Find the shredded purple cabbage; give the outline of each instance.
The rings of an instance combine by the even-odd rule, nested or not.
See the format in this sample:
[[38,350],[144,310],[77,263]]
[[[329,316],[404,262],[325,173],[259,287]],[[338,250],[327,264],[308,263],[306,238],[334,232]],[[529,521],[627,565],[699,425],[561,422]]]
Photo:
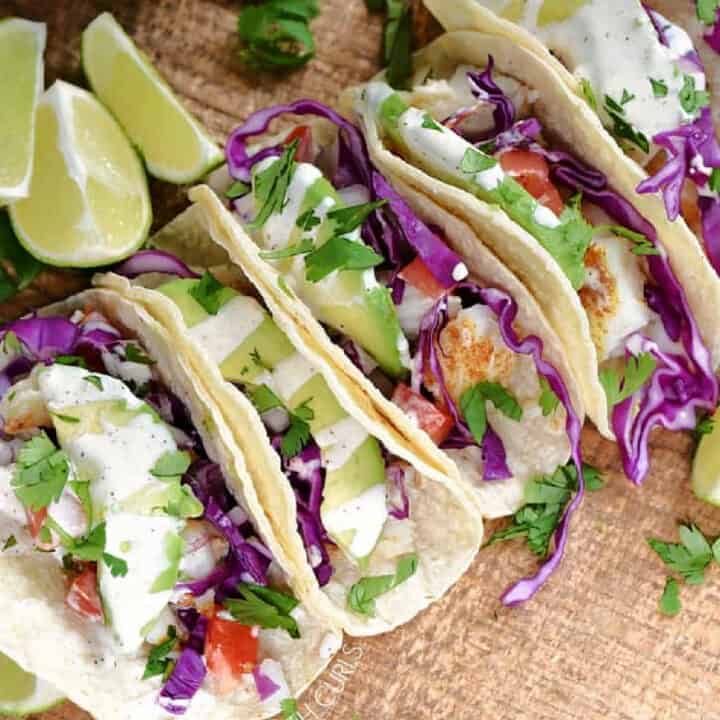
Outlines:
[[[543,344],[541,339],[532,335],[519,339],[513,326],[518,311],[517,304],[506,292],[493,288],[481,288],[475,284],[467,282],[458,286],[457,292],[462,294],[463,299],[484,304],[495,314],[503,340],[508,348],[516,353],[532,356],[538,374],[545,379],[566,410],[566,431],[570,442],[571,456],[578,470],[578,491],[567,507],[555,532],[555,546],[552,553],[535,575],[521,580],[509,588],[500,599],[505,605],[512,606],[526,602],[540,589],[559,565],[563,557],[568,537],[570,518],[581,503],[584,492],[584,477],[580,441],[581,423],[572,405],[569,393],[561,376],[554,366],[543,358]],[[440,386],[449,408],[457,422],[459,414],[445,386],[440,362],[432,346],[436,344],[435,339],[446,322],[447,314],[447,298],[441,298],[423,320],[420,339],[421,354]],[[459,434],[470,433],[466,425]]]
[[386,477],[394,484],[400,499],[400,505],[391,505],[389,509],[389,515],[398,520],[404,520],[409,518],[410,512],[410,504],[405,479],[405,469],[398,463],[387,465],[386,472]]
[[716,53],[720,54],[720,7],[718,9],[715,21],[710,32],[703,35],[705,41]]
[[[661,43],[667,47],[670,47],[670,42],[667,35],[667,31],[674,25],[663,15],[649,6],[643,3],[642,6],[648,15]],[[684,71],[704,71],[704,66],[697,52],[694,49],[687,52],[679,61],[680,69]]]
[[183,715],[189,707],[191,701],[201,686],[207,673],[207,669],[202,655],[195,649],[188,645],[182,650],[170,676],[163,687],[158,700],[160,706],[167,712],[173,715]]
[[165,251],[150,249],[137,252],[125,261],[113,268],[113,272],[131,278],[148,273],[159,273],[173,275],[183,278],[198,278],[199,276],[177,257]]
[[208,618],[193,608],[178,607],[175,611],[177,616],[184,626],[188,633],[187,646],[191,647],[197,652],[202,655],[204,652],[205,642],[208,626]]
[[251,672],[253,676],[260,700],[264,702],[275,694],[281,688],[267,674],[263,672],[261,665],[256,665]]
[[482,440],[481,447],[484,471],[484,480],[488,481],[509,479],[513,476],[507,464],[507,460],[505,450],[501,439],[493,429],[488,426]]
[[468,72],[467,76],[470,84],[471,92],[479,100],[490,103],[494,106],[493,117],[495,125],[494,130],[486,137],[493,137],[498,134],[507,131],[512,126],[515,119],[515,109],[512,102],[493,80],[492,75],[494,64],[494,57],[489,55],[487,66],[483,72]]

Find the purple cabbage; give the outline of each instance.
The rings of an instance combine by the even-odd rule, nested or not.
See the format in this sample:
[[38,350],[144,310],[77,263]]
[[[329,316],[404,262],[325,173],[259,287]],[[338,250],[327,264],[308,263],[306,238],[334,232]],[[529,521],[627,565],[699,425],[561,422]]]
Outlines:
[[50,317],[31,317],[18,320],[5,325],[0,332],[0,341],[8,332],[12,332],[22,344],[23,348],[34,361],[48,361],[59,355],[68,355],[73,353],[82,333],[80,327],[66,318],[58,316]]
[[705,195],[700,195],[698,199],[698,206],[700,210],[702,221],[702,228],[705,247],[708,258],[716,271],[720,273],[720,197],[716,194],[711,196]]
[[399,464],[391,464],[386,469],[386,476],[395,486],[401,502],[400,506],[391,505],[389,509],[389,514],[394,518],[400,520],[408,519],[410,514],[410,504],[405,479],[405,469]]
[[720,9],[719,7],[715,21],[710,32],[703,35],[705,41],[716,53],[720,54]]
[[489,426],[488,426],[482,440],[481,447],[484,471],[484,475],[483,479],[487,481],[500,480],[511,478],[512,474],[507,464],[506,455],[502,441],[495,431]]
[[373,172],[372,180],[374,192],[377,198],[385,199],[394,215],[405,237],[438,282],[447,289],[467,277],[468,272],[467,268],[458,255],[451,250],[446,243],[433,233],[431,229],[418,218],[408,205],[379,173]]
[[515,119],[515,109],[512,102],[497,85],[492,78],[492,73],[494,66],[494,58],[489,55],[486,69],[482,72],[468,72],[467,75],[472,93],[477,99],[494,105],[493,116],[495,127],[484,139],[495,136],[510,129]]
[[332,576],[333,570],[326,546],[329,539],[320,514],[325,479],[321,461],[320,448],[311,440],[299,454],[287,461],[283,460],[286,474],[293,488],[296,498],[298,528],[306,550],[309,562],[321,587],[327,584]]
[[[656,32],[661,43],[667,47],[670,47],[670,42],[666,33],[673,25],[667,18],[649,6],[643,3],[642,5],[648,16]],[[703,71],[704,69],[702,62],[697,52],[693,49],[680,58],[679,67],[684,71]]]
[[281,688],[267,674],[263,672],[261,665],[256,665],[251,672],[253,676],[260,700],[264,702],[275,694]]
[[177,257],[167,252],[153,249],[138,251],[113,269],[113,272],[131,278],[148,273],[159,273],[173,275],[183,278],[198,278],[199,276]]
[[[525,146],[535,140],[538,135],[542,132],[542,127],[539,121],[535,118],[528,118],[514,123],[509,129],[498,134],[492,140],[495,152],[509,147]],[[478,143],[480,146],[484,143]]]
[[190,646],[186,646],[182,651],[171,674],[162,689],[158,701],[160,706],[167,712],[173,715],[181,715],[186,712],[192,700],[204,681],[207,671],[203,657],[197,650]]
[[201,655],[204,653],[205,641],[208,628],[208,618],[204,615],[200,613],[194,608],[177,607],[175,611],[177,616],[185,628],[188,634],[188,638],[185,644],[193,649]]

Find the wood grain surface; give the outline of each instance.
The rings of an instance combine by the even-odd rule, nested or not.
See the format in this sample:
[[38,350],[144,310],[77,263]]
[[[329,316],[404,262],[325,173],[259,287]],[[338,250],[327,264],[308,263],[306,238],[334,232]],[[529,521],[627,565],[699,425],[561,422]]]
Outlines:
[[[656,607],[665,579],[664,568],[645,543],[649,535],[675,540],[677,521],[691,519],[710,534],[720,534],[720,513],[693,498],[688,483],[693,443],[688,435],[657,432],[651,437],[653,469],[642,490],[634,487],[622,476],[617,449],[587,426],[583,436],[586,459],[604,471],[607,487],[589,496],[573,522],[571,542],[563,565],[547,587],[524,609],[502,609],[497,598],[509,583],[537,567],[534,559],[520,543],[507,543],[482,551],[469,571],[447,596],[412,622],[389,635],[360,641],[347,638],[340,654],[299,703],[305,720],[396,720],[720,720],[720,567],[711,568],[704,586],[682,588],[683,611],[675,620],[660,616]],[[0,0],[0,17],[18,15],[48,22],[47,82],[61,78],[82,84],[78,50],[81,29],[101,11],[111,10],[190,107],[220,139],[253,109],[307,95],[330,103],[347,84],[366,79],[377,69],[380,37],[380,18],[367,16],[363,0],[321,0],[322,14],[314,24],[319,55],[306,69],[281,79],[246,71],[235,61],[235,25],[240,3],[227,0],[71,0]],[[84,276],[50,273],[19,302],[0,307],[0,319],[15,316],[28,307],[68,293],[86,281]],[[170,219],[185,203],[181,189],[153,183],[157,225]],[[697,39],[701,28],[691,19],[690,0],[652,4],[689,27]],[[41,716],[42,720],[84,720],[88,716],[68,704]],[[707,65],[717,73],[720,60],[698,41]]]

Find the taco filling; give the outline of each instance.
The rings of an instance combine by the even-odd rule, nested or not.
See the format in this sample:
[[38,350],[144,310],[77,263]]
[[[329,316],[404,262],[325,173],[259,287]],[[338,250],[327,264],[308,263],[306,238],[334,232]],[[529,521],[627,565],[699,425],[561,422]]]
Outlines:
[[[469,279],[466,264],[451,250],[435,228],[427,227],[370,163],[360,131],[328,108],[310,100],[257,112],[232,134],[228,144],[228,165],[235,182],[228,191],[237,216],[260,249],[260,256],[281,272],[281,281],[305,302],[352,361],[438,445],[446,450],[481,495],[503,496],[502,510],[493,515],[510,514],[522,504],[524,482],[534,475],[553,472],[570,458],[579,463],[579,421],[560,373],[543,358],[543,341],[533,336],[518,337],[514,321],[518,306],[504,290],[481,286]],[[334,140],[320,147],[309,124],[296,129],[282,143],[249,154],[246,139],[265,132],[273,118],[286,113],[320,115],[340,128]],[[536,451],[528,451],[528,437]]]
[[54,556],[66,575],[66,604],[78,618],[98,660],[111,670],[118,655],[146,658],[143,680],[158,687],[157,701],[164,712],[181,716],[195,702],[211,711],[213,696],[249,695],[272,711],[289,693],[279,652],[286,638],[300,638],[304,610],[288,588],[287,580],[266,545],[260,540],[245,509],[228,490],[221,467],[209,460],[185,404],[162,382],[146,350],[94,311],[76,311],[70,319],[60,316],[24,318],[5,327],[1,335],[0,410],[0,519],[16,540],[9,553],[20,556],[40,552]]
[[609,188],[606,177],[562,148],[531,114],[538,95],[516,79],[493,73],[492,57],[485,68],[458,66],[450,76],[427,78],[411,92],[412,105],[381,81],[367,85],[363,102],[377,120],[389,149],[443,181],[461,188],[489,205],[498,207],[539,242],[554,259],[577,292],[587,315],[598,360],[600,380],[605,390],[612,428],[620,445],[625,472],[636,483],[642,482],[649,468],[647,441],[650,430],[658,424],[672,430],[694,428],[697,414],[715,407],[717,388],[708,351],[703,342],[684,293],[657,238],[655,230],[626,200]]

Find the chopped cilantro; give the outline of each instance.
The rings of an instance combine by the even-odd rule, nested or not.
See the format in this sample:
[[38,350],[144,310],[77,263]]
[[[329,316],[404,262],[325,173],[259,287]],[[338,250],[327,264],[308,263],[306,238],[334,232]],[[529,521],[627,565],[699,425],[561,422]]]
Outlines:
[[375,602],[376,598],[388,592],[401,584],[411,577],[416,571],[418,562],[416,554],[409,554],[398,559],[395,573],[391,575],[385,575],[364,577],[352,585],[348,593],[348,606],[357,613],[371,617],[375,617]]
[[236,588],[242,599],[228,597],[223,604],[235,620],[245,625],[266,628],[278,628],[286,630],[291,637],[296,639],[300,637],[300,632],[296,622],[290,613],[298,606],[298,601],[293,596],[266,586],[242,582]]
[[312,398],[306,400],[293,411],[289,413],[290,424],[283,437],[281,444],[281,452],[285,458],[290,458],[300,453],[310,439],[310,430],[309,421],[314,420],[314,411],[308,406]]
[[52,361],[57,364],[71,366],[75,366],[83,368],[86,368],[86,362],[83,357],[74,355],[58,355]]
[[712,433],[714,426],[714,419],[712,415],[707,414],[703,414],[697,421],[696,425],[693,431],[693,435],[696,442],[698,443],[702,436]]
[[661,255],[660,251],[646,236],[641,233],[633,231],[621,225],[599,225],[593,227],[593,233],[608,232],[625,238],[632,241],[633,245],[631,252],[637,255]]
[[376,201],[331,209],[327,214],[327,219],[334,222],[334,227],[333,231],[335,235],[347,235],[363,225],[370,214],[387,203],[386,199],[381,199]]
[[632,356],[628,359],[622,376],[614,369],[607,368],[600,371],[599,378],[607,396],[609,408],[611,408],[627,399],[640,389],[650,377],[655,369],[657,364],[656,360],[652,354],[644,352],[636,356]]
[[560,400],[550,386],[546,378],[541,376],[540,379],[541,394],[539,398],[539,404],[542,410],[544,416],[548,416],[555,412],[559,404]]
[[253,188],[255,200],[260,209],[255,218],[248,226],[252,229],[260,229],[272,214],[280,212],[285,204],[286,195],[293,171],[295,155],[300,141],[296,139],[287,145],[281,156],[260,172],[253,173]]
[[[578,486],[577,472],[573,463],[558,468],[552,475],[537,476],[528,481],[525,487],[525,500],[527,504],[515,513],[509,526],[494,533],[484,545],[489,546],[499,542],[519,537],[525,537],[531,551],[540,557],[547,556],[552,536],[559,523],[565,508]],[[603,487],[603,481],[598,470],[590,465],[583,464],[583,473],[587,491],[594,491]]]
[[335,271],[350,270],[362,270],[374,267],[383,262],[383,257],[361,242],[353,241],[341,236],[336,235],[306,257],[306,279],[311,282],[318,282]]
[[55,418],[63,422],[71,424],[75,424],[80,423],[80,419],[75,416],[65,414],[53,412],[51,410],[50,414]]
[[434,120],[434,119],[429,113],[425,113],[421,126],[426,129],[429,129],[442,132],[443,130],[442,126]]
[[[13,230],[7,213],[0,212],[0,262],[0,302],[4,302],[12,298],[15,294],[28,286],[45,266],[28,253],[19,242]],[[12,269],[12,274],[6,269],[5,264],[9,265]]]
[[666,83],[662,80],[656,80],[652,78],[648,78],[652,87],[654,97],[658,98],[661,97],[666,97],[668,94],[668,87]]
[[697,18],[706,25],[713,25],[716,20],[718,10],[720,7],[720,0],[697,0],[696,8]]
[[514,397],[500,383],[483,381],[465,390],[460,397],[461,412],[474,438],[479,445],[482,441],[487,428],[487,417],[485,403],[489,400],[501,413],[514,420],[521,420],[523,412],[522,408]]
[[69,460],[65,452],[58,449],[44,431],[26,442],[20,450],[16,469],[12,484],[15,493],[22,503],[32,511],[37,512],[59,499],[68,479],[70,468]]
[[604,108],[610,118],[613,122],[612,132],[618,140],[626,140],[638,146],[643,152],[648,153],[650,149],[650,144],[646,136],[631,125],[625,117],[625,111],[623,106],[606,94]]
[[87,382],[95,386],[98,390],[102,391],[103,389],[102,380],[100,376],[96,375],[86,375],[83,379]]
[[147,356],[139,346],[132,343],[125,345],[125,354],[124,359],[128,362],[138,363],[139,364],[150,365],[155,364],[153,360]]
[[387,81],[393,88],[404,88],[412,73],[412,11],[411,4],[405,0],[366,0],[366,5],[370,12],[380,12],[385,8],[387,15],[383,40],[383,58],[387,67],[386,72]]
[[459,169],[463,172],[469,174],[474,174],[488,170],[496,166],[498,162],[495,158],[487,155],[472,147],[466,149],[460,164]]
[[598,108],[597,101],[594,91],[590,82],[587,78],[582,78],[580,81],[580,85],[581,91],[586,101],[593,111],[597,112]]
[[283,720],[302,720],[302,717],[298,711],[298,708],[296,700],[291,698],[286,698],[281,701],[281,711]]
[[262,357],[256,347],[250,352],[250,358],[254,365],[259,368],[269,371],[272,371],[272,366],[267,363]]
[[189,293],[203,308],[209,315],[216,315],[223,303],[224,287],[215,277],[210,271],[206,271],[198,282],[191,287]]
[[103,553],[102,556],[103,561],[110,571],[112,577],[123,577],[127,575],[128,569],[126,561],[108,553]]
[[225,192],[225,197],[229,199],[235,199],[246,195],[250,191],[250,187],[247,183],[237,180],[235,180]]
[[308,231],[322,223],[322,219],[315,214],[315,208],[311,208],[299,215],[296,221],[296,226],[304,231]]
[[665,586],[661,597],[659,601],[659,609],[662,614],[672,617],[678,614],[682,607],[681,601],[679,595],[679,586],[677,580],[669,576],[667,577]]
[[628,90],[624,88],[623,91],[621,99],[621,105],[625,105],[634,99],[635,99],[635,95],[629,92]]
[[164,479],[178,477],[182,477],[187,471],[191,463],[191,459],[190,454],[186,451],[167,451],[159,458],[150,472],[156,477]]
[[283,259],[302,254],[306,254],[312,252],[315,248],[314,244],[311,238],[303,238],[298,242],[290,245],[284,248],[272,251],[262,251],[258,254],[262,259],[269,260],[274,260]]
[[720,193],[720,168],[713,168],[708,182],[709,189],[714,192]]
[[3,545],[1,551],[3,552],[8,550],[17,545],[17,540],[15,535],[11,534],[6,540]]
[[680,103],[684,111],[691,116],[695,116],[700,109],[708,105],[710,101],[709,92],[696,90],[695,79],[692,75],[685,75],[683,86],[679,94]]
[[156,676],[165,676],[172,662],[168,656],[176,647],[178,643],[176,629],[173,625],[169,625],[167,629],[167,639],[162,643],[152,648],[149,653],[148,658],[142,679],[144,680]]
[[667,543],[651,537],[647,541],[649,545],[659,556],[669,569],[679,574],[689,584],[694,585],[701,584],[704,580],[705,570],[712,560],[717,551],[715,545],[720,549],[720,540],[715,542],[713,548],[702,532],[694,525],[679,525],[680,543]]
[[315,55],[315,42],[309,26],[310,21],[318,15],[318,7],[317,0],[268,0],[262,4],[250,5],[243,8],[238,18],[238,30],[242,45],[239,53],[241,61],[253,69],[280,72],[296,69],[307,63]]

